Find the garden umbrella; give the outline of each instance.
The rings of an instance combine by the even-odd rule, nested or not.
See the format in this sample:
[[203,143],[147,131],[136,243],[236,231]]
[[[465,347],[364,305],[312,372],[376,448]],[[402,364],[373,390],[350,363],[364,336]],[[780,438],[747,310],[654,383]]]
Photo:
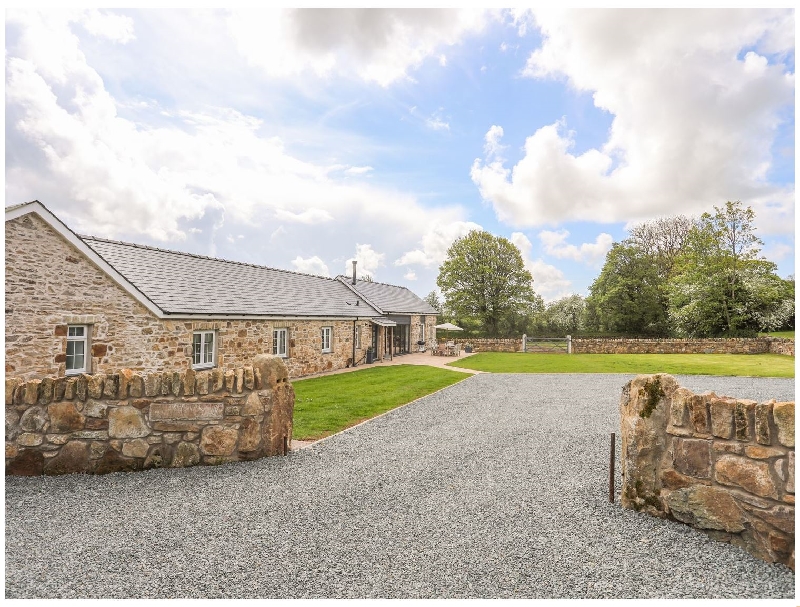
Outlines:
[[446,331],[463,331],[463,328],[457,326],[451,323],[447,322],[447,323],[440,324],[435,326],[436,329],[440,329]]

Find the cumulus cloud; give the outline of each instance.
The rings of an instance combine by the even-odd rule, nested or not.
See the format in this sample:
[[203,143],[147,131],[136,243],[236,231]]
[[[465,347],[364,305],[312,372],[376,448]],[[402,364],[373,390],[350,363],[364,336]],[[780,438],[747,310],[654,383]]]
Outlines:
[[417,279],[416,273],[412,270],[408,270],[404,275],[405,280],[413,281]]
[[[563,119],[541,127],[526,139],[521,159],[510,167],[494,153],[500,140],[497,124],[487,132],[486,158],[475,160],[470,172],[484,199],[491,202],[499,218],[516,226],[535,226],[569,220],[609,222],[707,210],[710,205],[738,199],[777,219],[760,224],[766,229],[793,230],[794,186],[769,181],[775,132],[794,100],[793,53],[794,13],[789,10],[702,10],[680,11],[582,10],[578,11],[535,11],[535,22],[542,32],[542,46],[531,54],[522,72],[526,77],[564,80],[576,91],[590,93],[596,107],[614,116],[607,140],[596,148],[578,149],[577,136]],[[518,24],[524,30],[528,22],[519,13]]]
[[481,226],[473,222],[455,221],[444,224],[435,224],[426,231],[420,242],[421,247],[404,253],[401,257],[394,262],[394,266],[415,265],[421,265],[427,267],[440,265],[445,259],[450,245],[457,239],[466,235],[473,230],[482,230]]
[[510,238],[511,242],[520,250],[526,269],[530,271],[534,280],[533,286],[535,291],[547,302],[555,300],[570,294],[572,283],[566,278],[561,270],[545,262],[540,258],[534,260],[531,256],[532,244],[525,234],[518,232],[513,232]]
[[569,235],[568,230],[550,231],[539,231],[538,236],[543,245],[547,255],[561,259],[570,259],[580,262],[595,265],[602,262],[613,243],[613,237],[606,233],[599,234],[594,243],[582,243],[579,247],[565,242]]
[[323,76],[334,74],[353,75],[386,87],[396,81],[409,78],[408,73],[428,58],[437,59],[442,66],[447,64],[440,49],[457,44],[470,34],[482,31],[486,21],[485,11],[445,9],[355,9],[338,9],[236,10],[228,18],[228,28],[243,56],[272,76],[286,77],[308,72]]
[[352,262],[354,258],[357,262],[357,276],[368,275],[375,279],[377,270],[384,265],[385,254],[376,252],[370,244],[357,244],[355,256],[346,261],[344,275],[348,276],[352,274]]
[[445,131],[449,131],[450,127],[449,123],[442,118],[440,114],[435,114],[427,118],[425,123],[427,127],[433,130],[439,131],[443,130]]
[[[6,149],[15,151],[7,159],[6,198],[12,202],[41,199],[79,232],[134,239],[144,235],[163,242],[190,239],[198,221],[208,223],[207,215],[224,212],[227,227],[269,230],[269,242],[301,247],[292,226],[328,226],[328,232],[313,235],[330,242],[330,225],[346,222],[349,231],[386,233],[396,251],[405,242],[417,240],[425,224],[457,220],[464,211],[457,207],[426,209],[411,195],[396,190],[372,186],[358,179],[370,167],[350,167],[354,170],[344,175],[336,165],[313,163],[288,152],[272,126],[260,119],[229,108],[163,108],[153,99],[136,105],[136,112],[119,113],[126,104],[113,96],[81,49],[81,12],[9,12],[6,71]],[[125,28],[117,27],[112,38],[126,40]],[[206,234],[213,234],[203,223]]]
[[313,256],[304,260],[300,255],[291,262],[295,269],[299,272],[329,277],[330,275],[327,265],[317,256]]

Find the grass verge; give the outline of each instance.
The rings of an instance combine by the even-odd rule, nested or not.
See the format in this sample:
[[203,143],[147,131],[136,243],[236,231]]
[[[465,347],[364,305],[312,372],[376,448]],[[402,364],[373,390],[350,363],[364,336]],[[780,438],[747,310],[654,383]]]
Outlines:
[[293,440],[315,440],[337,432],[460,381],[471,375],[466,373],[425,366],[407,365],[375,367],[354,372],[293,381],[296,398],[295,403],[293,429]]
[[761,336],[769,336],[773,337],[782,338],[795,339],[795,333],[794,329],[789,331],[779,331],[763,333],[758,334]]
[[453,363],[463,368],[496,373],[620,373],[641,374],[662,373],[689,375],[745,376],[794,378],[794,357],[774,354],[745,355],[729,354],[576,354],[572,355],[539,353],[480,353]]

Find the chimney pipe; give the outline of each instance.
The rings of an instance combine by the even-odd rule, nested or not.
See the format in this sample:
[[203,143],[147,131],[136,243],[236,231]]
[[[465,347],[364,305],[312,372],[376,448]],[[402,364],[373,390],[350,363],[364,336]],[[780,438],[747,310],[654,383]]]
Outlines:
[[352,284],[356,286],[356,272],[357,260],[353,259],[352,262],[353,271],[352,276]]

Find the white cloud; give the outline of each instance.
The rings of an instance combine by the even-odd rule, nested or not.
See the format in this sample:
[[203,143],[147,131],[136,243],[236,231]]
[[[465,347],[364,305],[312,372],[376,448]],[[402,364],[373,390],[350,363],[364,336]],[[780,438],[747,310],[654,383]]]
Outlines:
[[446,258],[448,249],[455,240],[466,235],[473,230],[482,230],[481,226],[472,222],[456,221],[451,223],[441,224],[435,224],[427,230],[420,242],[421,248],[405,252],[401,257],[394,262],[394,266],[415,265],[421,265],[428,267],[441,264]]
[[346,261],[344,275],[348,276],[352,275],[352,259],[357,260],[357,276],[368,275],[375,278],[377,269],[385,265],[384,262],[385,254],[376,252],[370,244],[357,244],[355,256]]
[[[7,26],[14,35],[7,38],[6,89],[6,148],[15,150],[14,159],[7,158],[6,199],[16,202],[38,198],[49,204],[68,224],[79,232],[137,240],[142,234],[159,241],[184,240],[210,212],[224,212],[227,227],[241,231],[266,230],[269,240],[300,249],[302,241],[284,238],[292,225],[340,225],[338,244],[331,242],[330,234],[318,234],[330,247],[341,247],[347,233],[387,233],[385,245],[396,249],[419,238],[425,225],[458,220],[464,212],[458,207],[427,209],[411,195],[392,189],[370,186],[357,178],[370,168],[310,162],[286,151],[272,124],[229,108],[200,107],[204,109],[163,108],[154,100],[136,104],[136,112],[120,115],[117,108],[129,106],[111,95],[81,49],[80,12],[9,12]],[[356,170],[342,173],[341,166]]]
[[314,224],[327,222],[334,219],[329,212],[325,210],[316,208],[310,208],[302,212],[296,213],[282,209],[277,209],[275,214],[277,218],[281,220],[306,224]]
[[[764,52],[793,56],[794,42],[788,31],[794,27],[793,11],[681,10],[582,10],[578,11],[535,11],[535,20],[543,35],[542,46],[530,56],[522,73],[528,77],[565,79],[576,91],[591,93],[596,107],[614,116],[607,140],[596,148],[580,149],[565,120],[543,126],[526,139],[522,157],[512,168],[490,154],[474,162],[470,174],[484,199],[492,203],[500,219],[518,226],[533,226],[569,220],[611,222],[706,210],[712,205],[739,199],[755,208],[764,229],[793,230],[794,186],[771,183],[767,178],[776,130],[794,100],[793,63],[768,64]],[[527,22],[521,12],[517,19],[523,28]],[[492,135],[492,150],[500,140]]]
[[548,302],[564,297],[572,292],[572,283],[564,277],[563,272],[554,266],[548,264],[539,258],[535,260],[531,258],[532,243],[523,233],[513,232],[510,238],[511,242],[520,250],[525,266],[531,273],[534,279],[533,286],[535,292]]
[[426,126],[431,129],[437,131],[444,130],[449,131],[450,127],[449,123],[443,119],[440,112],[437,112],[426,119]]
[[323,276],[330,276],[329,270],[326,264],[317,256],[315,256],[305,259],[299,256],[291,262],[291,263],[298,272]]
[[133,20],[129,17],[106,12],[102,13],[96,9],[92,9],[80,14],[79,21],[88,32],[95,36],[105,38],[123,44],[125,44],[135,39]]
[[373,171],[373,167],[369,166],[353,166],[355,167],[350,167],[345,170],[344,173],[350,175],[362,175]]
[[544,231],[538,232],[538,236],[547,254],[560,259],[570,259],[580,262],[595,265],[602,262],[613,243],[613,237],[606,233],[599,234],[594,243],[582,243],[579,247],[565,242],[570,233],[566,230],[550,231]]
[[439,62],[440,66],[445,67],[447,66],[447,59],[446,55],[442,54],[439,57]]
[[412,270],[408,270],[404,276],[405,280],[413,281],[417,279],[416,273]]
[[261,10],[237,10],[228,16],[228,28],[243,56],[271,76],[288,77],[310,72],[322,76],[333,74],[354,75],[385,87],[396,81],[409,78],[408,73],[430,57],[442,60],[441,48],[456,45],[470,34],[481,32],[488,17],[484,11],[445,9],[307,9]]
[[484,153],[487,159],[501,160],[500,154],[504,148],[500,143],[504,133],[502,126],[493,125],[486,134],[485,137]]

